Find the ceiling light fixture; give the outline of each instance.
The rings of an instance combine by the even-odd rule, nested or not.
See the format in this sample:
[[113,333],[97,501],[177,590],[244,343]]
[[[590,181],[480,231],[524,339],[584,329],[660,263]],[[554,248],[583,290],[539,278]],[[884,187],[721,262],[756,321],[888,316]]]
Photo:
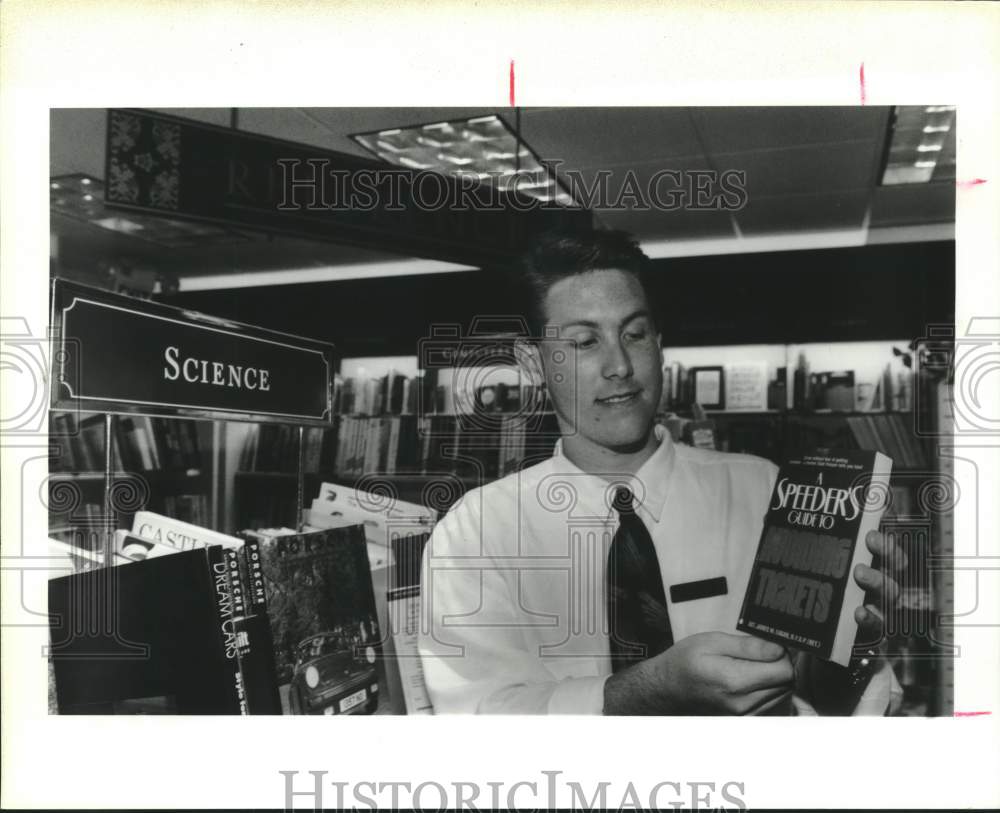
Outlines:
[[255,271],[241,271],[234,273],[186,276],[179,279],[179,291],[213,290],[278,285],[344,281],[378,278],[473,271],[474,267],[433,260],[411,259],[394,261]]
[[511,179],[517,177],[516,189],[519,193],[542,202],[553,202],[561,206],[575,207],[579,205],[533,151],[517,135],[499,115],[491,115],[355,134],[349,136],[359,145],[381,159],[391,164],[419,170],[429,170],[456,177],[471,176],[481,181],[493,180],[506,188],[512,188]]
[[928,106],[898,106],[893,109],[888,148],[881,181],[882,185],[894,185],[954,180],[956,155],[954,123],[955,119],[955,105],[932,105]]

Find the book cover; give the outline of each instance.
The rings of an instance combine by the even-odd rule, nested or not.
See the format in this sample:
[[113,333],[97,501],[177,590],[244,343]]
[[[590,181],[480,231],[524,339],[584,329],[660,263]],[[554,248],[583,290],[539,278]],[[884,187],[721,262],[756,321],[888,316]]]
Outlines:
[[[225,611],[228,600],[223,562],[220,582],[209,561],[209,549],[203,548],[49,580],[50,637],[59,714],[240,714],[240,704],[237,677],[219,610]],[[100,615],[108,610],[80,600],[81,596],[110,595],[114,591],[113,618]]]
[[258,533],[268,613],[271,626],[279,690],[284,713],[313,714],[371,713],[377,708],[379,696],[377,661],[381,650],[381,638],[363,525],[301,533]]
[[226,547],[238,547],[244,543],[241,539],[214,531],[192,523],[185,522],[163,515],[148,511],[138,511],[133,520],[132,534],[157,543],[168,545],[183,550],[216,544]]
[[849,663],[858,627],[853,615],[856,607],[863,604],[864,594],[851,575],[858,563],[870,565],[872,557],[864,541],[868,532],[877,528],[887,501],[892,460],[877,451],[820,450],[792,458],[781,467],[775,484],[737,626],[739,630],[805,651],[845,666]]

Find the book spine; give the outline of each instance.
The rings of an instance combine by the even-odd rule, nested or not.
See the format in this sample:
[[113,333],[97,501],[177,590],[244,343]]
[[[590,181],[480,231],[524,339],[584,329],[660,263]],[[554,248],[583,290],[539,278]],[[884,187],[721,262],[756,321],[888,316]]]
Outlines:
[[224,550],[221,546],[211,545],[206,550],[211,581],[213,588],[217,615],[216,619],[223,650],[227,681],[230,686],[233,712],[245,715],[249,713],[242,671],[240,667],[238,640],[233,609],[233,596],[229,573],[229,568]]
[[[853,614],[853,608],[864,605],[865,593],[851,574],[846,582],[839,620],[831,649],[830,660],[846,667],[850,662],[858,627]],[[885,508],[883,500],[881,505],[875,508],[865,508],[858,529],[852,559],[846,573],[853,574],[859,563],[870,567],[873,556],[866,543],[867,533],[878,528]],[[868,489],[879,488],[888,494],[893,461],[884,455],[877,452],[873,456],[871,480]]]
[[260,541],[246,533],[246,540],[241,549],[244,561],[244,568],[247,575],[247,602],[250,613],[261,613],[266,612],[267,602],[263,576],[262,550]]
[[232,591],[232,605],[238,662],[246,698],[247,714],[281,714],[280,694],[277,689],[277,678],[269,619],[264,611],[255,612],[251,610],[250,591],[246,556],[241,554],[242,549],[226,548],[224,555]]

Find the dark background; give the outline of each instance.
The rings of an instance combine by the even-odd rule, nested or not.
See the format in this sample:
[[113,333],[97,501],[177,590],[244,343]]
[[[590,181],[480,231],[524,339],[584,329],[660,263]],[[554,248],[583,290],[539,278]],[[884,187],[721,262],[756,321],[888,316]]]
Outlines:
[[[852,248],[712,256],[654,260],[652,288],[665,346],[915,339],[923,336],[927,324],[953,323],[955,296],[955,247],[952,241],[867,246]],[[460,324],[465,331],[475,316],[519,314],[522,310],[508,278],[498,271],[483,270],[455,273],[184,293],[160,301],[333,343],[339,356],[413,355],[433,324]]]

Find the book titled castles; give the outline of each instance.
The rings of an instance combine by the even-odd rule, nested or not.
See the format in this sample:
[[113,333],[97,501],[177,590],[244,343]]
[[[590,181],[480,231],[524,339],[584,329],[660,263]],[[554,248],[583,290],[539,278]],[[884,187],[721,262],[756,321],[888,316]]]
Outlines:
[[853,611],[864,603],[864,594],[852,576],[858,563],[870,565],[872,556],[864,541],[869,531],[877,529],[888,498],[892,459],[876,451],[819,450],[792,458],[781,467],[774,488],[737,626],[739,630],[811,653],[847,667],[858,630]]

